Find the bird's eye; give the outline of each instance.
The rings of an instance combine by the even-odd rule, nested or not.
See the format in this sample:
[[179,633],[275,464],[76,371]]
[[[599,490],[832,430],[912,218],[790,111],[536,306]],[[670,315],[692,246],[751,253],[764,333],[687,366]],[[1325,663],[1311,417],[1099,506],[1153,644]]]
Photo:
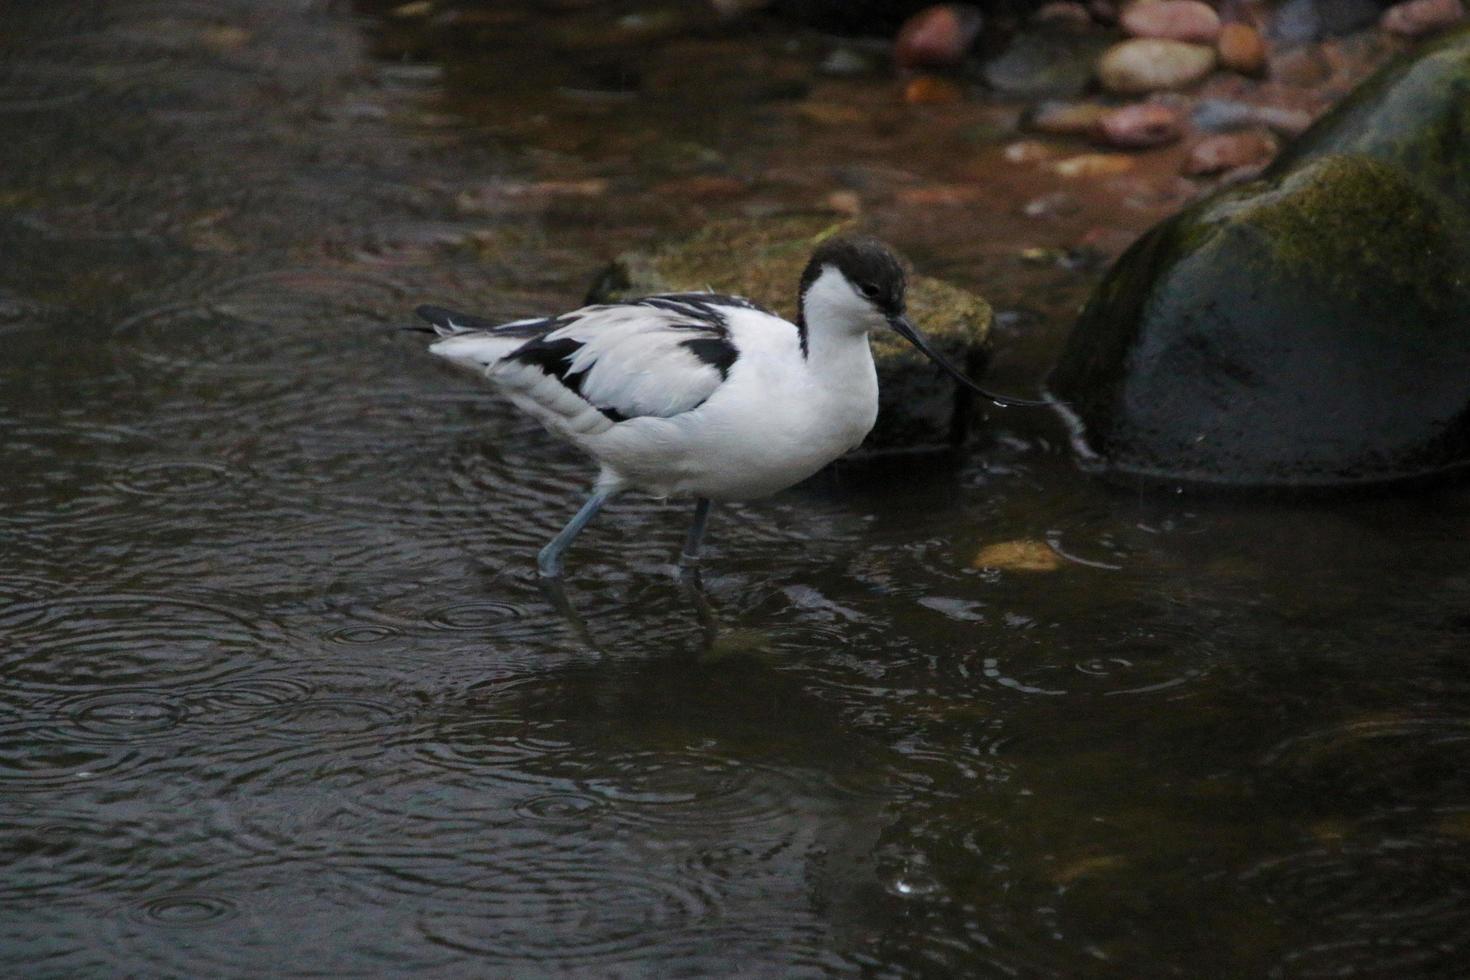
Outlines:
[[880,291],[874,283],[859,283],[857,288],[864,297],[870,299],[876,297]]

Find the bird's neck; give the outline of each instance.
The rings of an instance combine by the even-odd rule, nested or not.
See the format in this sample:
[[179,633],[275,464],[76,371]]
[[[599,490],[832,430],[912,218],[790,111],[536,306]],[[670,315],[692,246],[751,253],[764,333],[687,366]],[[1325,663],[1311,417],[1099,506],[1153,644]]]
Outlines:
[[867,331],[853,328],[847,324],[835,324],[818,319],[813,321],[804,316],[798,320],[803,352],[809,370],[820,379],[839,382],[843,379],[862,375],[872,369],[873,362]]

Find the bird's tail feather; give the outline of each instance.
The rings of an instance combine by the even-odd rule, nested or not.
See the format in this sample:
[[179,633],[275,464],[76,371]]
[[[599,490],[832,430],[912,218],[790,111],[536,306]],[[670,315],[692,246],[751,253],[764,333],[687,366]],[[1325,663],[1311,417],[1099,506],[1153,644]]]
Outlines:
[[489,330],[497,326],[493,322],[473,315],[437,306],[425,304],[417,307],[415,311],[417,315],[428,323],[428,327],[410,327],[406,329],[435,334],[441,337],[449,337],[471,332]]

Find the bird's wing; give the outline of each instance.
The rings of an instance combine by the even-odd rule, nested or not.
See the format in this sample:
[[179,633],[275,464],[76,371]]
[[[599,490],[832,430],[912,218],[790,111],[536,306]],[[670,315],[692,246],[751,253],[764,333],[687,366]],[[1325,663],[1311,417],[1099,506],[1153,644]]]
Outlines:
[[746,300],[703,293],[651,296],[634,302],[589,306],[545,321],[534,337],[503,356],[488,372],[492,378],[544,404],[545,408],[566,415],[563,391],[547,391],[546,384],[553,381],[614,423],[642,417],[670,417],[695,409],[713,394],[725,380],[739,353],[731,338],[726,311],[733,308],[760,309]]

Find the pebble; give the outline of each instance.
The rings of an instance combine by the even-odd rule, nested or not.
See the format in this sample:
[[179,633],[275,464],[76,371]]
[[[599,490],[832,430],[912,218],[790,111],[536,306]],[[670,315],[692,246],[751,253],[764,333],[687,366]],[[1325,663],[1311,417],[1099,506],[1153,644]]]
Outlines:
[[1005,95],[1027,100],[1050,98],[1071,99],[1081,95],[1092,83],[1097,56],[1108,44],[1108,36],[1102,31],[1080,31],[1044,24],[1034,24],[1023,29],[1013,36],[1004,51],[984,65],[983,77],[992,88]]
[[957,84],[944,78],[925,75],[910,80],[906,85],[904,91],[904,101],[910,104],[944,104],[960,102],[964,97],[963,89]]
[[1165,39],[1140,38],[1122,42],[1109,49],[1099,61],[1097,72],[1103,87],[1117,94],[1143,94],[1155,91],[1187,87],[1201,80],[1214,69],[1216,58],[1214,48]]
[[1041,5],[1032,16],[1032,21],[1079,29],[1089,27],[1092,23],[1092,17],[1085,6],[1078,2],[1058,2],[1054,0]]
[[1180,111],[1168,106],[1152,103],[1139,103],[1118,108],[1108,112],[1099,120],[1094,137],[1104,144],[1120,148],[1139,149],[1164,145],[1179,139],[1183,132],[1184,122]]
[[1007,145],[1003,152],[1004,158],[1009,162],[1016,164],[1023,164],[1039,162],[1049,159],[1055,155],[1053,148],[1048,144],[1035,140],[1022,140]]
[[840,47],[833,50],[821,64],[818,69],[824,74],[837,77],[851,77],[866,74],[873,68],[866,57],[850,48]]
[[1217,45],[1221,64],[1226,68],[1248,76],[1259,76],[1264,72],[1267,61],[1267,53],[1265,43],[1259,32],[1252,25],[1241,23],[1229,23],[1222,27]]
[[1058,175],[1068,179],[1105,177],[1118,175],[1129,172],[1135,165],[1133,158],[1124,154],[1094,153],[1071,157],[1054,163],[1051,169]]
[[1039,103],[1026,117],[1023,124],[1029,130],[1055,135],[1084,136],[1092,134],[1109,111],[1107,107],[1094,103],[1079,103],[1055,101]]
[[1415,37],[1443,30],[1455,24],[1465,17],[1465,10],[1460,0],[1408,0],[1391,7],[1384,12],[1379,24],[1385,32],[1408,37]]
[[900,28],[894,43],[894,59],[899,68],[930,67],[953,67],[962,63],[970,47],[982,30],[983,20],[979,9],[968,4],[942,4],[924,9],[913,16]]
[[824,200],[826,206],[837,213],[852,216],[860,214],[862,210],[862,203],[860,195],[850,190],[838,190],[828,194]]
[[1256,130],[1236,132],[1206,136],[1190,149],[1182,167],[1182,172],[1190,176],[1200,176],[1218,174],[1244,167],[1264,166],[1276,154],[1278,147],[1274,138],[1267,133]]
[[1193,113],[1193,124],[1202,130],[1221,131],[1260,125],[1288,137],[1298,135],[1313,123],[1313,115],[1305,110],[1255,105],[1248,103],[1222,99],[1209,99],[1198,102]]
[[1061,567],[1061,560],[1055,551],[1044,541],[1028,539],[992,543],[981,549],[971,562],[972,568],[1036,572],[1047,572],[1054,571]]
[[1201,44],[1214,44],[1221,30],[1220,18],[1213,8],[1199,0],[1159,0],[1159,2],[1132,3],[1122,13],[1120,22],[1125,32],[1135,37],[1164,39]]

